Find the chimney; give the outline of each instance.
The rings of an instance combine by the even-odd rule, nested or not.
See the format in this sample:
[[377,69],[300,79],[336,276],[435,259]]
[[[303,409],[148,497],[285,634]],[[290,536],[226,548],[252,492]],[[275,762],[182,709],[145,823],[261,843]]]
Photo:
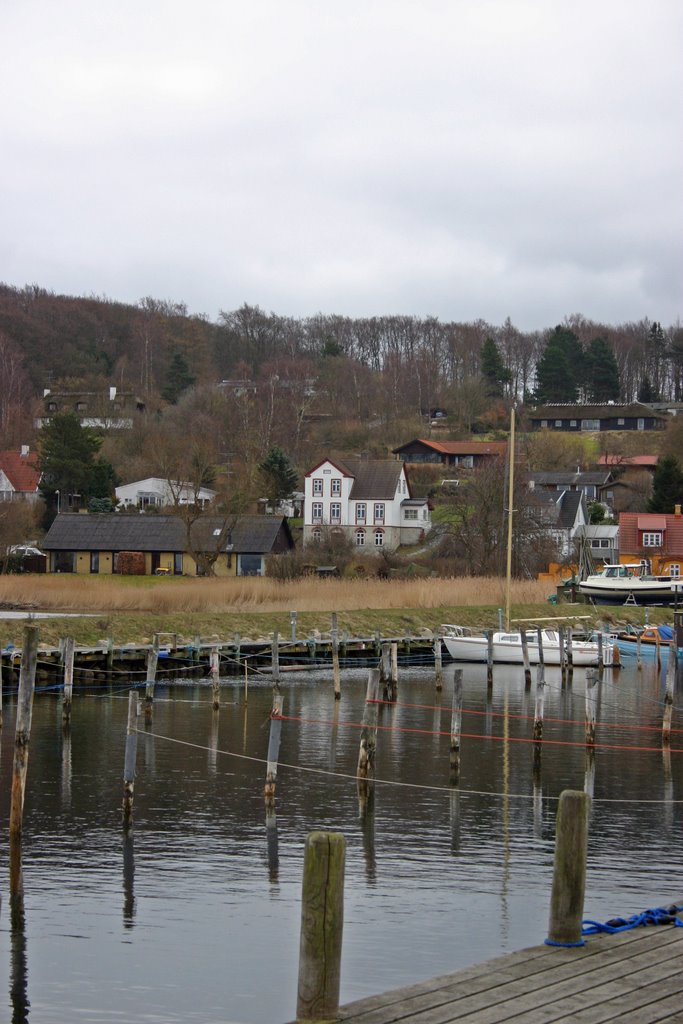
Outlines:
[[110,401],[114,401],[115,397],[116,397],[117,387],[115,386],[110,386],[109,389],[109,399]]
[[674,508],[674,515],[678,517],[682,516],[681,515],[681,504],[677,503]]
[[[21,448],[21,458],[27,458],[29,454],[30,449],[30,445],[22,445]],[[680,510],[680,505],[679,508]]]

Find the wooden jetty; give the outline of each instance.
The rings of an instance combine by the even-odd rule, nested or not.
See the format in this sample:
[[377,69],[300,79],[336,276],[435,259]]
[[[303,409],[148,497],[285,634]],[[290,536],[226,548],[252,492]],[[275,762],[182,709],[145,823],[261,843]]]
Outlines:
[[683,928],[667,925],[640,927],[617,934],[598,934],[587,937],[585,946],[572,948],[541,945],[503,956],[480,965],[341,1006],[336,1019],[351,1024],[447,1024],[513,1024],[597,1024],[614,1021],[647,1024],[662,1021],[683,1021]]
[[[133,644],[115,645],[109,640],[90,646],[77,646],[74,650],[74,687],[111,683],[117,678],[144,675],[149,651],[152,646],[158,651],[157,676],[159,680],[209,675],[212,658],[218,653],[221,676],[242,675],[245,665],[253,672],[271,672],[274,640],[271,636],[258,638],[208,639],[197,638],[188,643],[173,633],[155,635],[153,644]],[[339,664],[344,668],[374,666],[381,656],[382,645],[396,644],[398,662],[404,665],[434,665],[434,637],[427,629],[424,635],[395,637],[383,636],[378,632],[371,636],[339,637],[329,634],[319,634],[291,639],[279,638],[277,649],[279,671],[299,671],[332,665],[336,647]],[[38,683],[61,681],[63,677],[64,648],[41,645],[38,651]],[[22,650],[10,645],[0,649],[0,662],[5,680],[17,682]]]

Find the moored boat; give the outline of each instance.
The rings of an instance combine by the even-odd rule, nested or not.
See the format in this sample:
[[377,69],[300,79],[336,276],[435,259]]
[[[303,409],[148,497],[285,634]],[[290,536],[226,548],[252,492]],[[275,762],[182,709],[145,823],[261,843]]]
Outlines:
[[[487,662],[489,643],[487,635],[473,633],[465,627],[445,623],[441,628],[442,639],[451,658],[456,661]],[[492,639],[492,654],[494,663],[523,664],[522,636],[520,630],[494,632]],[[573,665],[582,667],[597,666],[599,661],[600,645],[596,639],[584,640],[572,639],[571,652]],[[544,664],[561,666],[561,648],[559,631],[545,627],[540,633]],[[610,666],[619,663],[618,647],[611,639],[605,636],[602,645],[603,665]],[[530,664],[538,664],[540,660],[538,630],[526,630],[526,638]]]
[[591,574],[577,584],[580,593],[598,603],[651,605],[675,604],[677,593],[673,586],[680,581],[675,577],[668,575],[654,575],[648,572],[647,567],[639,562],[630,564],[606,564],[600,572]]
[[626,657],[636,657],[639,653],[642,658],[652,659],[658,656],[662,659],[667,657],[674,640],[674,633],[672,627],[666,624],[656,626],[649,626],[637,632],[619,632],[616,636],[616,640],[619,646],[620,653]]

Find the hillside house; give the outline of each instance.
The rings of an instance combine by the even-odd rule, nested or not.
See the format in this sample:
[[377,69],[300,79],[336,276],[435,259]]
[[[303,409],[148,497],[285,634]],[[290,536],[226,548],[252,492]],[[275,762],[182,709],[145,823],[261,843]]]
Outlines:
[[134,507],[141,509],[179,505],[196,504],[203,508],[209,505],[216,495],[214,490],[203,487],[196,489],[189,483],[182,481],[171,481],[157,476],[119,486],[115,490],[116,499],[122,509]]
[[119,572],[119,557],[122,552],[141,552],[144,559],[144,574],[198,575],[202,573],[190,550],[216,556],[212,571],[219,576],[264,576],[266,556],[292,551],[294,543],[285,518],[266,516],[242,516],[235,523],[223,517],[207,515],[199,517],[191,524],[190,545],[187,525],[179,515],[140,515],[63,513],[56,517],[41,546],[48,555],[48,572],[62,573],[110,574]]
[[541,471],[532,471],[527,473],[527,479],[531,490],[544,490],[552,493],[570,491],[578,491],[582,493],[587,503],[598,501],[611,507],[612,491],[612,473],[607,470],[599,471],[555,471],[551,472]]
[[505,458],[507,451],[507,442],[463,441],[438,441],[426,439],[415,439],[392,450],[402,462],[418,464],[440,464],[451,469],[475,469],[495,459]]
[[524,415],[531,430],[547,429],[573,432],[588,431],[598,432],[607,431],[647,431],[664,429],[669,415],[638,402],[626,405],[613,403],[601,405],[577,404],[565,404],[545,405],[528,409]]
[[28,445],[24,445],[18,450],[8,450],[0,452],[0,501],[12,501],[21,500],[33,503],[40,499],[39,486],[41,476],[36,455],[31,453]]
[[600,456],[598,464],[609,468],[613,478],[609,488],[612,493],[612,506],[616,512],[630,512],[644,511],[652,492],[654,474],[659,460],[659,455],[620,456],[607,454]]
[[305,475],[303,544],[322,541],[325,529],[342,532],[349,537],[358,550],[394,550],[400,546],[419,542],[431,528],[431,517],[428,501],[412,498],[404,464],[396,460],[339,460],[325,459]]
[[548,491],[537,491],[533,498],[539,508],[546,531],[556,544],[560,558],[564,560],[573,558],[576,550],[576,540],[588,521],[588,516],[585,498],[581,491],[571,491],[567,490],[558,495]]
[[35,427],[41,428],[49,423],[52,417],[58,413],[71,412],[78,414],[81,426],[109,430],[132,429],[135,418],[145,412],[145,403],[133,393],[119,391],[115,385],[107,389],[96,391],[75,390],[71,391],[56,391],[45,389],[42,402],[42,413],[35,421]]
[[619,515],[619,540],[620,560],[625,563],[646,561],[654,574],[669,574],[675,577],[682,575],[683,559],[683,515],[679,504],[673,514],[664,514],[624,512]]

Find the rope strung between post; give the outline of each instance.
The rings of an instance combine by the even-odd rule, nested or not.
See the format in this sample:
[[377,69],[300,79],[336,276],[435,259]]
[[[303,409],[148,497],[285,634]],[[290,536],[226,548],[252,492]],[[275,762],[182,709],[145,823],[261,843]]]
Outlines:
[[590,920],[584,920],[582,926],[582,935],[588,935],[602,933],[615,934],[643,926],[652,925],[672,925],[676,927],[683,927],[683,921],[676,915],[683,910],[683,905],[672,904],[668,908],[662,907],[651,908],[627,918],[614,918],[604,923],[597,922]]

